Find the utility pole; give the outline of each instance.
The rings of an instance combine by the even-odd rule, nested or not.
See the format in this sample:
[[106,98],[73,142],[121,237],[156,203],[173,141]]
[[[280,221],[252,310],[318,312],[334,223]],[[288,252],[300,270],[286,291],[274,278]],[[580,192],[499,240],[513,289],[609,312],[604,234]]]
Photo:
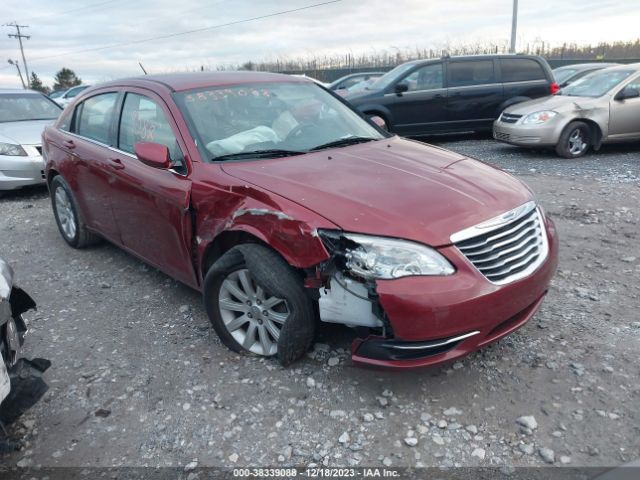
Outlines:
[[518,0],[513,0],[512,26],[511,32],[510,53],[516,53],[516,38],[517,26],[518,4]]
[[30,84],[29,73],[25,56],[24,51],[22,40],[23,38],[30,39],[30,36],[21,34],[20,28],[28,28],[28,25],[20,25],[15,21],[12,23],[8,23],[4,26],[15,27],[17,33],[13,34],[7,34],[11,38],[16,38],[18,39],[22,56],[24,69],[25,71],[27,82],[27,88]]
[[24,82],[21,71],[19,67],[19,63],[18,60],[13,60],[9,59],[8,62],[9,64],[14,65],[15,65],[18,71],[19,76],[21,81],[21,83],[24,89],[27,89],[27,87]]

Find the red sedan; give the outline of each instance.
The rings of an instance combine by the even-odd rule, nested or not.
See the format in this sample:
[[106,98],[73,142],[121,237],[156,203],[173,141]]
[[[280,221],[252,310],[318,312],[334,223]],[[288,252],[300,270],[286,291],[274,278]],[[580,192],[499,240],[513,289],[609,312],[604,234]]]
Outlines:
[[102,237],[201,292],[210,321],[223,342],[232,350],[277,357],[285,365],[297,359],[312,345],[317,322],[341,323],[355,328],[358,335],[351,348],[354,362],[393,367],[425,366],[457,358],[500,338],[522,326],[539,309],[557,265],[557,238],[552,220],[546,218],[530,189],[509,174],[459,154],[388,134],[329,91],[305,79],[267,73],[215,73],[154,76],[112,82],[88,89],[43,134],[43,152],[54,214],[62,236],[71,247],[82,248]]

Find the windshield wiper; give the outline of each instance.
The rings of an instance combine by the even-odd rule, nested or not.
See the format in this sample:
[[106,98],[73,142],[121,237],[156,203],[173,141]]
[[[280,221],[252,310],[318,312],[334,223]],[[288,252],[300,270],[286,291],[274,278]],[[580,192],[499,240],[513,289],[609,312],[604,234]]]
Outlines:
[[263,150],[244,152],[239,152],[217,156],[212,159],[213,161],[217,161],[233,159],[243,159],[276,158],[300,155],[308,152],[303,151],[299,151],[279,149],[266,149],[268,150]]
[[354,136],[350,137],[343,138],[313,147],[308,151],[315,151],[334,147],[338,147],[368,142],[377,140],[379,139],[368,137],[361,137]]

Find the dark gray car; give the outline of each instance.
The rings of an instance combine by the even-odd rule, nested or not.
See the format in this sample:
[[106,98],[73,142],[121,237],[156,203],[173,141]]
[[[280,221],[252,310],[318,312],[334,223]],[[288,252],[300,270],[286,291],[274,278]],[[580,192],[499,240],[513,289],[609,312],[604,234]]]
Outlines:
[[549,66],[543,58],[535,56],[515,55],[479,55],[481,56],[447,57],[438,59],[413,61],[402,64],[385,74],[363,92],[347,95],[346,99],[366,115],[382,117],[388,129],[401,135],[415,136],[432,134],[491,130],[493,122],[505,108],[513,104],[555,93],[558,89]]

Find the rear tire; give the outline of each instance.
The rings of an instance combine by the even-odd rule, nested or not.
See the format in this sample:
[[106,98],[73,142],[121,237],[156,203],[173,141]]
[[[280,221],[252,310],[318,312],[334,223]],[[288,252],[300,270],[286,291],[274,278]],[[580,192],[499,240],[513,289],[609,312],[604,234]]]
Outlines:
[[304,290],[302,276],[277,253],[266,246],[255,244],[237,245],[227,252],[212,265],[205,278],[203,292],[205,307],[212,326],[224,344],[233,351],[251,353],[262,356],[276,356],[281,364],[286,366],[303,356],[309,348],[315,335],[315,316],[312,302]]
[[578,158],[584,155],[592,144],[592,133],[589,125],[580,121],[573,121],[565,127],[556,146],[556,153],[560,156],[570,159]]
[[94,234],[87,229],[78,212],[79,212],[75,198],[67,182],[60,175],[56,175],[53,179],[50,184],[52,206],[56,222],[61,235],[68,245],[74,248],[80,249],[99,241],[101,238]]

